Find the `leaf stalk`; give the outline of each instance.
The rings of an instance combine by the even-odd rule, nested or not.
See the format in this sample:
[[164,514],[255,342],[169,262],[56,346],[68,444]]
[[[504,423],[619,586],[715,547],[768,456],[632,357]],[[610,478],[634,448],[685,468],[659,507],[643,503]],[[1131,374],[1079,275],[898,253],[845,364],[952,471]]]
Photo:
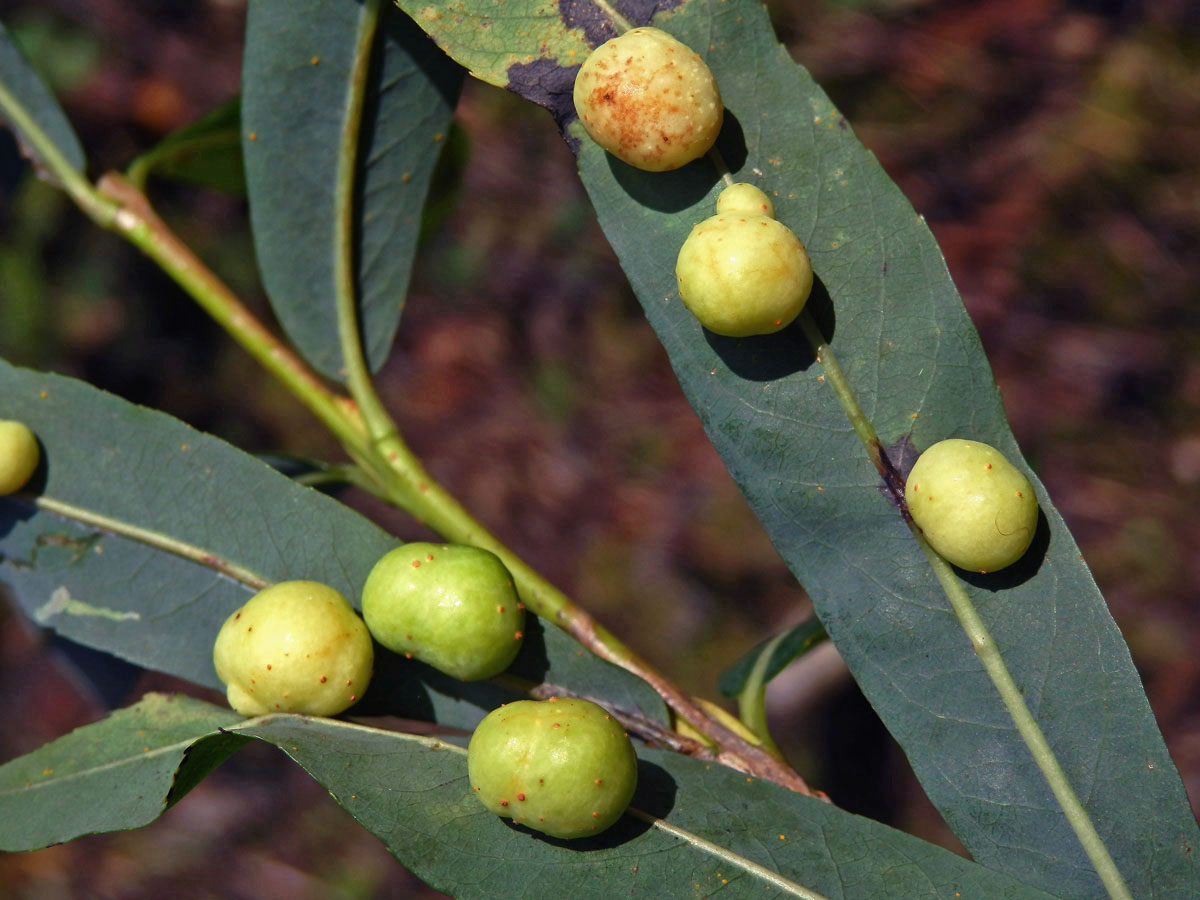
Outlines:
[[0,111],[32,149],[39,161],[43,163],[50,175],[59,182],[65,191],[86,214],[102,227],[110,228],[118,207],[95,190],[83,173],[72,166],[58,146],[40,126],[4,83],[0,81]]
[[266,328],[240,300],[174,233],[152,209],[145,195],[118,173],[108,173],[100,179],[99,187],[107,202],[116,202],[116,213],[107,227],[122,236],[153,260],[170,276],[223,328],[267,370],[296,396],[348,447],[361,447],[365,441],[365,429],[353,404],[332,392],[292,350]]

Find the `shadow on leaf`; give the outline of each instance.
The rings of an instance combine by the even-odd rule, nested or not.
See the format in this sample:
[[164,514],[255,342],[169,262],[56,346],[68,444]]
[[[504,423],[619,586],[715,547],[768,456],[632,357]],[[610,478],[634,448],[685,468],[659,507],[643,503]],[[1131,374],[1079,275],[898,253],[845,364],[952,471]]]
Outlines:
[[[0,537],[6,537],[14,530],[19,523],[29,520],[36,514],[37,508],[23,499],[9,496],[0,498]],[[40,490],[44,481],[43,463],[41,462],[30,483],[26,486],[26,490]],[[5,557],[0,556],[0,561]]]
[[963,580],[975,587],[995,593],[1015,587],[1034,577],[1040,568],[1048,552],[1050,537],[1049,525],[1043,511],[1039,509],[1038,520],[1033,539],[1023,556],[1014,564],[995,572],[983,573],[958,570]]
[[[704,336],[712,348],[732,372],[744,379],[759,382],[773,381],[808,369],[815,360],[814,352],[797,321],[777,332],[744,338],[735,338],[718,335],[705,329]],[[829,294],[819,279],[815,279],[812,292],[805,308],[812,316],[826,341],[832,340],[835,326],[835,315]]]
[[[620,846],[650,830],[651,825],[639,818],[625,814],[614,825],[594,837],[567,840],[553,837],[505,819],[504,823],[513,831],[525,833],[546,843],[568,850],[583,852],[611,849]],[[662,767],[638,758],[638,785],[630,806],[658,818],[664,818],[674,806],[677,788],[674,778]]]
[[545,639],[545,626],[541,619],[528,612],[525,618],[524,635],[521,649],[516,658],[506,671],[510,674],[526,679],[535,684],[545,681],[550,665]]
[[[702,157],[678,169],[665,172],[651,172],[642,170],[624,163],[611,154],[607,154],[608,163],[614,178],[629,195],[643,205],[660,212],[673,213],[691,208],[705,198],[721,178],[708,156]],[[725,117],[716,145],[731,171],[739,171],[747,156],[744,136],[740,123],[727,109]],[[706,210],[702,218],[706,218],[716,210]]]
[[744,130],[737,116],[726,107],[721,130],[718,135],[715,146],[731,172],[735,173],[741,170],[745,164],[748,157],[748,153]]
[[395,716],[423,721],[440,721],[435,709],[434,693],[479,707],[479,719],[492,709],[523,696],[488,680],[465,682],[440,672],[424,663],[392,652],[375,644],[375,669],[370,686],[363,698],[352,710],[354,716]]

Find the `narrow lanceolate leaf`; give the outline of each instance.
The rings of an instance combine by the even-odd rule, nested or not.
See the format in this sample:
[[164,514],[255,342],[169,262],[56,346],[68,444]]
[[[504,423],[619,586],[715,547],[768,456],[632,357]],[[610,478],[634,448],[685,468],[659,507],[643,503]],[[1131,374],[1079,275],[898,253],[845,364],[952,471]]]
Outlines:
[[148,694],[134,706],[118,711],[102,721],[81,728],[26,755],[0,766],[0,850],[17,851],[37,849],[90,833],[135,828],[154,820],[201,778],[248,741],[247,737],[217,732],[244,719],[232,711],[183,696]]
[[[703,159],[673,173],[643,173],[618,162],[586,139],[567,106],[557,109],[580,153],[580,171],[599,216],[692,405],[782,555],[811,594],[819,617],[875,708],[904,748],[928,794],[976,860],[1026,882],[1080,900],[1103,895],[1103,888],[967,640],[899,512],[879,488],[879,478],[799,328],[740,341],[706,333],[679,302],[673,271],[676,254],[693,224],[711,215],[720,185],[716,169]],[[885,446],[923,448],[944,437],[976,438],[995,445],[1026,470],[1006,420],[990,368],[929,230],[816,84],[777,42],[763,8],[753,0],[688,0],[653,21],[705,55],[719,81],[728,112],[718,146],[735,176],[771,193],[778,215],[809,247],[818,281],[809,305]],[[1067,775],[1136,896],[1188,895],[1200,889],[1196,860],[1200,833],[1126,647],[1064,523],[1035,479],[1044,514],[1034,546],[1020,564],[996,575],[966,577],[980,611]],[[436,36],[461,61],[478,51],[469,11],[493,16],[488,40],[504,39],[514,59],[543,52],[523,36],[529,29],[544,37],[566,4],[542,6],[534,24],[482,0],[456,4]],[[546,103],[510,65],[509,88]],[[542,72],[543,83],[567,84],[569,68]],[[615,5],[638,25],[642,4]],[[559,20],[557,41],[577,32],[570,20]]]
[[[354,53],[365,4],[314,0],[257,0],[249,8],[243,78],[242,137],[252,225],[259,265],[272,305],[287,334],[310,363],[329,377],[340,378],[342,365],[335,301],[335,233],[341,213],[335,201],[343,124],[353,103],[351,73],[361,61]],[[388,354],[403,306],[430,178],[447,132],[461,82],[461,68],[448,61],[404,15],[385,2],[378,33],[366,47],[365,109],[356,148],[354,223],[359,324],[369,366],[378,369]]]
[[723,768],[665,752],[640,750],[639,784],[633,804],[658,825],[629,815],[594,839],[558,842],[512,825],[482,808],[469,787],[464,749],[436,738],[416,738],[328,720],[276,715],[236,729],[278,745],[329,790],[339,804],[380,839],[403,864],[433,886],[461,900],[546,900],[626,897],[689,900],[699,897],[753,898],[821,896],[835,900],[995,898],[1048,900],[1051,896],[915,838],[809,798]]
[[246,192],[242,158],[240,119],[240,98],[234,98],[169,135],[150,150],[138,157],[129,167],[128,176],[139,188],[145,188],[146,180],[151,176],[187,182],[238,194]]
[[[756,646],[722,674],[719,679],[719,689],[724,696],[735,697],[742,691],[753,670],[759,665],[763,666],[761,677],[764,684],[778,675],[791,663],[827,639],[827,635],[819,620],[811,618],[788,629],[786,633],[772,637]],[[764,653],[769,653],[768,660],[761,659]]]
[[[0,24],[0,100],[10,100],[21,106],[39,128],[49,137],[60,153],[74,169],[82,171],[87,163],[79,140],[57,100],[14,44],[8,31]],[[21,131],[16,128],[16,136],[26,154],[31,155],[43,170],[47,167],[39,154],[35,151]],[[4,111],[8,102],[0,102],[0,124],[15,127],[12,116]]]
[[[249,455],[161,413],[133,405],[73,379],[18,369],[0,361],[0,418],[26,422],[39,438],[45,462],[23,494],[0,498],[0,577],[33,620],[81,643],[209,687],[220,688],[211,660],[212,643],[223,621],[264,583],[307,578],[332,585],[357,607],[363,582],[376,561],[398,542],[364,518],[318,491],[298,485]],[[435,720],[469,729],[492,707],[517,695],[491,684],[467,685],[382,650],[377,657],[377,689],[369,690],[357,711]],[[576,656],[577,646],[556,636],[531,640],[515,669],[533,685],[545,681],[583,692],[594,682],[614,706],[664,722],[663,705],[645,684],[590,655]]]

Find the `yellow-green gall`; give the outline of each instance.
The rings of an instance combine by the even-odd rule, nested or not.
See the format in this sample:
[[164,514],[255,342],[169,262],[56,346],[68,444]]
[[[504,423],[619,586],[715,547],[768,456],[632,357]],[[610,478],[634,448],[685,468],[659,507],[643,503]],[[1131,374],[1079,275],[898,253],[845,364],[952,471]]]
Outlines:
[[716,202],[716,211],[718,215],[742,216],[763,215],[771,218],[775,218],[773,203],[767,194],[754,185],[747,183],[736,183],[722,190]]
[[562,698],[543,701],[515,701],[492,711],[477,727],[468,746],[468,774],[473,793],[490,812],[557,838],[570,839],[595,835],[614,824],[630,804],[637,784],[637,756],[621,724],[600,706],[587,700]]
[[213,660],[219,678],[226,685],[229,704],[246,717],[281,712],[328,716],[344,711],[360,699],[369,684],[373,667],[373,644],[366,626],[341,594],[330,586],[310,581],[286,581],[261,590],[225,621],[214,643]]
[[22,422],[11,420],[0,420],[0,496],[13,493],[24,487],[36,469],[40,459],[40,452],[37,440],[32,431]]
[[492,677],[510,666],[522,645],[525,614],[510,573],[497,556],[486,550],[472,546],[413,542],[390,551],[376,563],[363,586],[362,607],[367,627],[378,642],[394,652],[407,654],[461,680],[472,681]]
[[959,439],[947,439],[932,445],[918,458],[907,479],[905,493],[910,514],[932,548],[952,564],[969,571],[992,572],[1013,564],[1025,553],[1035,532],[1038,518],[1038,503],[1032,487],[1025,475],[994,447],[981,442]]
[[704,60],[694,51],[663,30],[639,26],[597,47],[582,64],[574,85],[574,106],[585,129],[600,146],[631,166],[650,171],[674,170],[705,154],[715,142],[723,120],[723,106],[717,82]]
[[773,333],[789,325],[802,310],[811,292],[813,277],[811,262],[803,244],[789,228],[773,218],[773,206],[764,192],[749,184],[736,184],[725,189],[717,200],[718,214],[694,226],[678,253],[675,270],[680,298],[706,329],[723,336],[738,337]]

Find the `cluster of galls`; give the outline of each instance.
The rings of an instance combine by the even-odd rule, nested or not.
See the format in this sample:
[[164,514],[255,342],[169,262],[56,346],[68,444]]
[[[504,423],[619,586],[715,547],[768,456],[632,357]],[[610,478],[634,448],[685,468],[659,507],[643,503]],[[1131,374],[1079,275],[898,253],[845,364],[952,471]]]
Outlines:
[[[337,590],[311,581],[285,581],[260,591],[225,621],[214,644],[213,662],[233,708],[247,717],[277,712],[330,716],[345,711],[364,694],[373,671],[373,639],[386,649],[419,660],[460,680],[473,681],[496,676],[512,663],[522,644],[526,614],[508,570],[494,553],[471,546],[410,542],[385,554],[370,571],[362,592],[362,620]],[[614,823],[628,806],[636,781],[636,758],[630,739],[609,713],[589,701],[562,699],[550,701],[522,701],[501,706],[482,721],[470,743],[468,761],[471,785],[487,809],[560,839],[592,835]]]
[[[386,554],[369,573],[362,594],[363,620],[336,589],[311,581],[287,581],[262,590],[226,619],[216,639],[212,658],[232,708],[247,716],[282,712],[329,716],[345,711],[364,694],[373,672],[373,636],[382,646],[469,682],[504,672],[521,648],[525,614],[510,573],[494,554],[476,547],[411,542]],[[582,699],[518,701],[493,710],[476,728],[467,751],[471,788],[488,810],[551,836],[568,839],[593,835],[615,823],[630,803],[637,781],[637,757],[623,727],[603,707]],[[708,153],[721,129],[724,108],[715,78],[699,55],[664,31],[643,26],[602,44],[582,64],[573,93],[583,127],[600,145],[626,163],[651,172],[676,169]],[[723,336],[744,337],[777,332],[798,317],[810,294],[814,275],[808,255],[795,233],[775,219],[772,201],[758,187],[743,183],[728,187],[718,196],[715,215],[696,225],[679,251],[675,269],[680,298],[705,328]],[[905,485],[908,510],[934,550],[960,568],[987,573],[1010,565],[1023,555],[1036,528],[1038,505],[1029,480],[993,447],[973,441],[948,439],[929,448],[916,462]],[[22,489],[39,464],[37,438],[22,422],[0,421],[0,496]]]
[[[711,150],[723,122],[723,104],[715,78],[700,56],[664,31],[638,27],[597,47],[579,69],[573,99],[583,127],[598,144],[625,163],[649,171],[674,170]],[[715,215],[694,226],[678,253],[675,269],[679,297],[704,327],[718,335],[739,338],[773,333],[789,325],[800,314],[811,292],[814,271],[804,245],[788,227],[775,219],[772,200],[756,186],[740,183],[729,186],[718,196]],[[906,498],[911,517],[935,551],[955,565],[972,571],[989,572],[1009,566],[1025,553],[1037,525],[1038,503],[1027,478],[993,447],[973,441],[949,440],[931,446],[919,459],[907,481]]]
[[498,674],[510,665],[520,648],[525,614],[507,569],[493,553],[476,547],[413,542],[393,549],[375,564],[364,585],[362,599],[363,621],[340,593],[328,586],[309,581],[285,581],[259,592],[225,621],[214,645],[214,664],[233,708],[249,716],[277,711],[330,716],[346,710],[361,697],[369,681],[373,664],[372,637],[387,649],[424,662],[463,681],[479,680]]
[[[628,164],[647,171],[673,170],[702,156],[711,149],[722,126],[724,108],[715,76],[698,54],[667,33],[652,27],[636,28],[598,46],[581,65],[574,87],[574,102],[582,126],[599,145]],[[812,268],[804,246],[789,228],[775,219],[772,203],[762,191],[749,184],[735,184],[718,197],[716,215],[695,226],[679,252],[676,269],[679,296],[704,327],[720,335],[738,337],[772,333],[789,325],[803,308],[812,287]]]

